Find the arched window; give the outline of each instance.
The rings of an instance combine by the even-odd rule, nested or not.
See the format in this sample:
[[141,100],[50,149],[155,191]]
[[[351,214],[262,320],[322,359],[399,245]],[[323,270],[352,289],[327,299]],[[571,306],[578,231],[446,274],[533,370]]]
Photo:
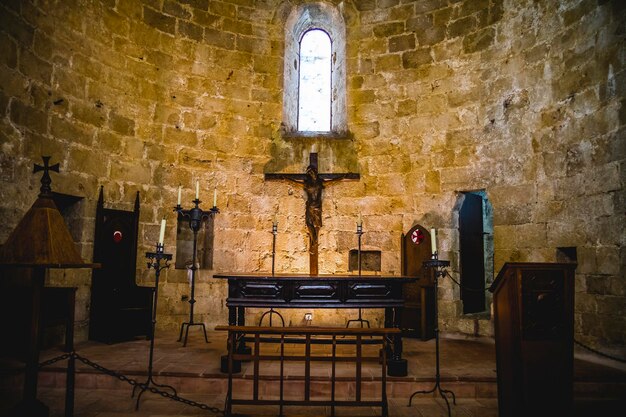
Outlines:
[[[328,3],[317,2],[297,5],[292,8],[285,25],[284,86],[283,109],[283,121],[285,133],[289,135],[306,135],[312,132],[333,135],[341,135],[347,132],[346,85],[346,70],[345,25],[342,15],[336,7]],[[309,43],[316,46],[325,45],[323,49],[308,47]],[[309,73],[309,67],[314,67],[315,76]],[[326,82],[322,92],[317,90]]]
[[298,110],[298,131],[331,131],[331,42],[329,36],[323,30],[315,29],[305,33],[300,42],[300,58]]

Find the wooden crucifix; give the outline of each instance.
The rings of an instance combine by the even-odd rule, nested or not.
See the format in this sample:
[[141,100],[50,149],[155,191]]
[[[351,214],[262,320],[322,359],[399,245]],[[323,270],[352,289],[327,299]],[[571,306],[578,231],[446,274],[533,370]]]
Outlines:
[[309,240],[310,275],[315,276],[319,274],[318,265],[318,242],[319,230],[322,225],[322,202],[323,190],[327,184],[346,179],[354,179],[358,180],[361,176],[357,173],[318,173],[318,153],[311,153],[310,158],[309,165],[303,174],[294,173],[290,174],[274,173],[265,173],[265,180],[286,180],[302,186],[306,194],[305,217],[306,225],[308,230]]

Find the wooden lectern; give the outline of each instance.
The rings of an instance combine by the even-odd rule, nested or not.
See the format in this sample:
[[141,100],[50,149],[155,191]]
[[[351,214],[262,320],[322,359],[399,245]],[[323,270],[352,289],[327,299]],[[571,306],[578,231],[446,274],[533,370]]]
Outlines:
[[574,271],[577,264],[557,263],[506,263],[489,289],[493,294],[499,409],[499,417],[539,417],[571,415],[573,399],[573,328],[574,296]]

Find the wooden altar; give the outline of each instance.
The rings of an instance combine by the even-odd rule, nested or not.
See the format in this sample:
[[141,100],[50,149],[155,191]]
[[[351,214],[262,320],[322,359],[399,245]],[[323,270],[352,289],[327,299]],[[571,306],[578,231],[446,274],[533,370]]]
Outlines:
[[[404,303],[403,292],[404,284],[415,281],[417,277],[400,276],[342,275],[276,274],[261,274],[217,273],[213,278],[228,279],[228,296],[226,302],[229,312],[229,325],[245,326],[245,307],[276,308],[363,308],[381,308],[385,310],[385,327],[399,327]],[[402,341],[401,334],[394,335],[393,346],[388,353],[388,375],[393,376],[407,376],[407,363],[402,357]]]

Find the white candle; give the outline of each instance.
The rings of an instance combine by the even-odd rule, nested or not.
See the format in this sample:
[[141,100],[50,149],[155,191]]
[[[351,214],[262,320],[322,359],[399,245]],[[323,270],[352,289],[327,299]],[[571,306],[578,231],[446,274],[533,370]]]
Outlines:
[[433,227],[430,231],[431,237],[431,253],[434,254],[437,252],[436,230]]
[[316,153],[318,152],[318,148],[316,143],[313,143],[311,149],[311,153]]
[[199,181],[196,181],[196,189],[195,198],[198,199],[199,199]]
[[182,188],[180,184],[178,188],[178,192],[177,205],[180,206],[181,204],[181,196]]
[[217,207],[216,202],[217,204],[217,189],[215,186],[214,190],[213,199],[213,207]]
[[166,219],[164,218],[163,217],[161,224],[159,239],[158,241],[159,245],[163,245],[165,230],[166,223]]
[[360,212],[359,215],[357,223],[357,226],[362,226],[362,216]]

